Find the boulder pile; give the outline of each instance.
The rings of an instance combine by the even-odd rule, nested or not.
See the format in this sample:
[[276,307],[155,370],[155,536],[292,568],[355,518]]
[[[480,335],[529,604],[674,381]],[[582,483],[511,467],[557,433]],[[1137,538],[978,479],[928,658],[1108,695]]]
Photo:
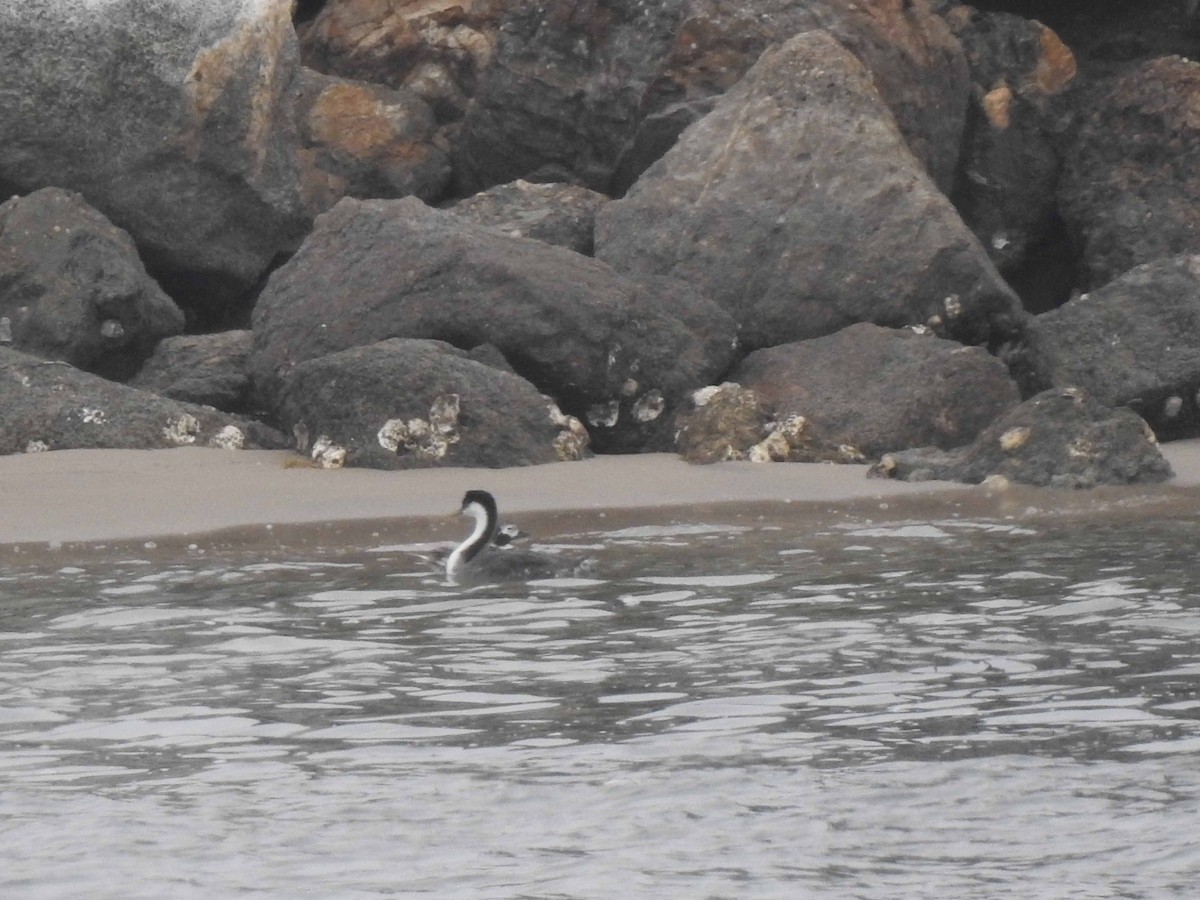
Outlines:
[[675,450],[689,459],[875,461],[877,475],[977,481],[992,475],[1056,487],[1158,480],[1168,473],[1155,442],[1200,434],[1200,63],[1200,32],[1183,9],[1024,2],[1025,17],[948,0],[866,4],[852,0],[672,0],[594,4],[467,0],[453,5],[346,0],[131,0],[117,5],[31,0],[0,12],[0,215],[0,453],[79,447],[290,446],[321,464],[383,467],[527,465],[599,454]]

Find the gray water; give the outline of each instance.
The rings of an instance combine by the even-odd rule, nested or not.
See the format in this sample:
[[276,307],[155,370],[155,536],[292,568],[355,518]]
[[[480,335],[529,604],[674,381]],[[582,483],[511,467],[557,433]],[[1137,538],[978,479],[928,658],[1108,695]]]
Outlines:
[[1200,609],[1195,553],[1200,527],[1192,520],[1075,523],[947,520],[831,525],[815,534],[784,524],[711,521],[602,530],[558,537],[557,549],[597,558],[595,578],[462,591],[438,581],[407,545],[364,545],[272,554],[192,548],[179,554],[87,554],[11,562],[0,584],[0,889],[2,897],[443,897],[447,898],[772,897],[1193,897],[1200,860]]

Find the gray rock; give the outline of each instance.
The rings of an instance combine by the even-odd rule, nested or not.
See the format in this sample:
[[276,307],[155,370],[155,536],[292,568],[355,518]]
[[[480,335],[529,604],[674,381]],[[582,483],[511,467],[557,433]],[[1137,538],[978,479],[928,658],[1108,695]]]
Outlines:
[[676,450],[685,461],[702,464],[733,460],[749,460],[757,462],[818,462],[861,463],[865,459],[856,447],[833,442],[806,418],[798,415],[779,415],[754,391],[728,381],[719,386],[702,389],[693,395],[693,407],[681,412],[676,419]]
[[283,423],[302,437],[300,449],[328,455],[330,445],[343,449],[345,465],[390,469],[448,466],[498,467],[528,465],[580,458],[586,450],[586,431],[576,422],[571,424],[529,381],[470,359],[466,353],[440,341],[392,339],[327,355],[296,364],[283,379],[279,407]]
[[597,256],[625,273],[671,275],[696,285],[735,315],[746,346],[760,347],[827,334],[860,320],[892,326],[938,321],[950,335],[969,343],[1002,342],[1018,332],[1019,304],[978,243],[911,154],[861,63],[825,32],[809,32],[765,53],[744,79],[719,100],[713,112],[687,130],[672,150],[649,170],[624,199],[604,206],[597,219]]
[[147,274],[128,235],[108,221],[77,194],[55,188],[47,188],[0,204],[0,342],[39,356],[66,361],[77,367],[114,379],[124,379],[135,373],[162,337],[178,333],[184,328],[184,314]]
[[[962,51],[943,21],[931,13],[927,0],[867,5],[838,0],[759,0],[751,5],[737,0],[614,0],[601,4],[506,4],[501,27],[479,26],[473,47],[488,46],[487,64],[476,69],[478,86],[463,89],[474,98],[466,110],[455,163],[465,191],[522,178],[537,181],[574,181],[601,191],[620,193],[672,144],[682,129],[708,112],[715,98],[737,82],[765,49],[813,28],[827,28],[868,66],[913,150],[943,187],[949,190],[957,160],[969,86]],[[378,32],[395,33],[396,13],[376,7],[372,39],[359,42],[378,52]],[[495,34],[494,48],[486,42]]]
[[226,412],[246,412],[250,405],[251,385],[248,369],[248,359],[252,344],[252,333],[246,329],[219,333],[170,337],[161,341],[143,368],[128,382],[130,386],[149,391],[177,400],[211,406]]
[[1169,479],[1173,473],[1146,423],[1129,409],[1114,410],[1074,389],[1052,389],[1027,400],[983,431],[973,444],[947,452],[933,448],[913,449],[885,455],[869,474],[912,481],[936,479],[978,484],[990,476],[999,475],[1012,482],[1060,488],[1088,488],[1109,484],[1157,483]]
[[305,65],[347,78],[412,90],[429,103],[443,121],[458,120],[463,116],[480,74],[492,58],[503,15],[516,4],[516,0],[457,3],[380,3],[376,0],[341,0],[324,4],[317,14],[297,28]]
[[610,199],[604,195],[579,186],[566,184],[536,184],[519,180],[512,183],[490,188],[447,207],[455,213],[477,224],[495,228],[509,235],[530,238],[563,247],[585,255],[591,255],[594,247],[594,228],[597,211]]
[[1200,255],[1187,255],[1141,265],[1095,291],[1072,300],[1061,307],[1036,317],[1027,330],[1026,343],[1012,363],[1029,392],[1050,387],[1079,386],[1102,403],[1112,406],[1128,405],[1145,418],[1163,440],[1200,434],[1200,410],[1196,391],[1200,388]]
[[[1055,33],[1041,23],[1006,13],[983,12],[962,5],[949,12],[948,20],[965,47],[973,86],[960,178],[951,197],[1001,273],[1020,291],[1028,308],[1052,308],[1069,293],[1073,267],[1064,264],[1053,270],[1043,258],[1049,243],[1066,264],[1071,259],[1070,247],[1058,246],[1060,235],[1056,191],[1061,161],[1055,142],[1055,106],[1076,76],[1076,59]],[[1048,286],[1048,269],[1059,275]]]
[[674,406],[688,391],[712,381],[731,364],[735,350],[734,324],[720,308],[689,287],[660,280],[648,285],[626,279],[601,262],[540,242],[507,236],[410,199],[391,201],[346,200],[321,217],[298,253],[272,275],[255,308],[253,371],[258,390],[269,405],[277,398],[279,381],[298,362],[394,336],[442,340],[464,349],[493,343],[517,372],[587,423],[598,449],[617,450],[669,447]]
[[154,449],[187,446],[225,447],[229,449],[282,448],[289,442],[281,434],[258,423],[228,415],[211,408],[172,400],[107,380],[56,361],[47,361],[14,350],[0,348],[0,433],[0,454],[67,449]]
[[778,416],[803,415],[832,442],[852,445],[873,458],[887,451],[928,446],[950,448],[971,442],[979,432],[1020,401],[1019,393],[1004,364],[979,347],[968,347],[932,336],[861,323],[825,337],[768,348],[751,353],[733,372],[729,378],[756,392]]
[[1200,64],[1177,57],[1165,57],[1145,63],[1117,78],[1107,89],[1085,97],[1075,140],[1067,148],[1059,197],[1063,216],[1082,251],[1087,287],[1097,288],[1139,264],[1174,255],[1200,252],[1200,121],[1196,99],[1200,94]]
[[298,61],[288,2],[247,0],[127,0],[121,3],[75,3],[68,0],[33,0],[0,6],[0,116],[6,127],[0,146],[0,188],[21,193],[52,184],[76,190],[134,238],[150,271],[180,304],[218,316],[255,283],[276,255],[298,243],[310,220],[297,174],[291,88]]
[[296,109],[301,147],[297,157],[308,206],[313,212],[327,209],[343,196],[372,197],[396,197],[414,195],[430,200],[441,195],[450,181],[449,154],[440,147],[433,113],[425,102],[410,91],[336,78],[301,69],[297,76]]

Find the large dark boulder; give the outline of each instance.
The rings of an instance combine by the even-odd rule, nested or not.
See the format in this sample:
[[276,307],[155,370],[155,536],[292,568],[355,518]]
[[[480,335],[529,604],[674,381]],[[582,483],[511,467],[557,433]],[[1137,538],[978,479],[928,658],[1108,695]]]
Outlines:
[[0,197],[53,185],[77,191],[134,239],[150,273],[193,318],[206,327],[240,319],[265,272],[298,245],[314,217],[345,193],[438,194],[448,175],[445,152],[436,147],[435,122],[424,101],[412,94],[306,73],[300,66],[290,0],[127,0],[99,3],[29,0],[0,6]]
[[960,176],[951,197],[1001,273],[1019,290],[1028,309],[1050,308],[1065,299],[1075,274],[1058,215],[1056,193],[1061,160],[1056,144],[1057,106],[1076,76],[1076,60],[1054,31],[1039,22],[1006,13],[985,12],[958,5],[948,13],[948,20],[962,43],[970,66],[972,89]]
[[1013,362],[1028,391],[1076,385],[1109,406],[1128,405],[1145,418],[1162,439],[1200,435],[1200,259],[1200,255],[1187,255],[1141,265],[1099,289],[1035,318],[1028,327],[1025,345]]
[[211,406],[226,412],[246,412],[251,405],[251,383],[248,371],[248,360],[252,345],[252,335],[247,329],[219,333],[170,337],[160,342],[142,369],[128,382],[131,386],[177,400]]
[[1129,409],[1112,409],[1076,388],[1048,390],[1026,401],[983,431],[973,444],[948,451],[928,447],[887,454],[868,474],[914,481],[935,479],[978,484],[991,476],[1001,476],[1012,482],[1061,488],[1087,488],[1109,484],[1157,483],[1172,477],[1172,471],[1147,424]]
[[1086,285],[1095,289],[1138,264],[1173,255],[1200,252],[1200,64],[1180,57],[1166,57],[1143,63],[1113,81],[1107,90],[1087,95],[1074,141],[1067,148],[1059,197],[1065,221],[1081,249]]
[[11,349],[0,349],[0,454],[67,449],[154,449],[187,446],[223,447],[228,449],[281,448],[288,443],[283,435],[254,421],[240,419],[207,407],[175,401],[110,381],[57,361],[47,361]]
[[438,339],[464,349],[492,343],[516,371],[588,424],[597,448],[607,451],[666,447],[671,443],[670,423],[675,405],[689,391],[716,379],[732,362],[736,344],[733,322],[719,307],[688,286],[661,280],[643,284],[625,278],[601,262],[537,241],[507,236],[411,198],[397,201],[344,200],[319,220],[297,255],[272,275],[253,312],[255,347],[252,364],[257,385],[268,404],[277,401],[280,381],[294,365],[317,356],[394,337]]
[[587,433],[577,421],[570,423],[548,398],[521,377],[474,361],[463,351],[438,341],[393,339],[321,356],[295,365],[284,377],[278,407],[283,423],[298,435],[301,450],[328,456],[331,446],[345,450],[344,465],[391,469],[443,466],[505,467],[577,459],[586,451]]
[[478,224],[496,228],[509,235],[531,238],[564,247],[586,255],[593,254],[595,218],[598,211],[609,199],[604,195],[580,186],[560,183],[538,184],[519,180],[510,184],[493,187],[448,206],[454,213]]
[[1019,393],[1004,364],[979,347],[970,347],[927,335],[861,323],[825,337],[763,349],[750,354],[729,377],[757,393],[779,416],[802,415],[833,442],[850,444],[872,458],[891,450],[928,446],[949,448],[968,443],[985,427],[1020,401]]
[[218,0],[202,3],[127,0],[121,3],[67,3],[60,0],[32,0],[19,4],[4,4],[0,16],[0,118],[0,189],[19,193],[54,184],[78,191],[136,240],[147,266],[177,301],[215,315],[255,284],[274,256],[297,243],[310,222],[292,154],[297,140],[290,112],[297,57],[289,3],[282,1]]
[[604,206],[597,219],[597,256],[628,273],[671,275],[696,285],[735,315],[747,346],[759,347],[828,334],[860,320],[896,327],[933,321],[953,336],[970,343],[1001,342],[1015,335],[1021,315],[1017,298],[999,276],[979,244],[909,150],[862,64],[826,32],[805,33],[765,53],[739,84],[723,96],[709,115],[689,128],[671,151],[645,174],[624,199]]
[[[969,85],[962,51],[944,22],[931,12],[927,0],[869,5],[842,0],[764,0],[751,4],[735,0],[613,0],[603,3],[554,0],[537,4],[506,3],[500,28],[487,23],[472,32],[471,51],[487,46],[486,65],[477,65],[484,54],[475,52],[469,78],[458,78],[461,92],[473,97],[467,108],[456,156],[459,177],[467,191],[523,177],[532,180],[572,180],[598,190],[621,192],[671,145],[682,129],[708,112],[714,99],[738,81],[764,50],[809,29],[825,28],[866,63],[913,150],[943,187],[949,189],[957,161]],[[397,35],[397,15],[376,11],[377,30],[359,27],[360,60],[386,43],[379,35]],[[339,18],[336,8],[325,18]]]
[[30,353],[59,360],[112,379],[124,379],[136,372],[161,338],[183,331],[184,314],[147,274],[128,235],[83,201],[80,195],[51,187],[0,204],[0,342]]

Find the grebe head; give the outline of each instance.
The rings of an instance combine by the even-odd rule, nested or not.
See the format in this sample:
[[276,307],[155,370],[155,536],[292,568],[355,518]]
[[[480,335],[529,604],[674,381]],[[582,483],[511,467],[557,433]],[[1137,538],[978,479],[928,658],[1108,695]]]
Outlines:
[[[497,518],[497,507],[495,499],[487,490],[469,490],[464,495],[461,506],[461,513],[475,518],[480,514],[493,519]],[[473,507],[478,512],[472,511]]]

